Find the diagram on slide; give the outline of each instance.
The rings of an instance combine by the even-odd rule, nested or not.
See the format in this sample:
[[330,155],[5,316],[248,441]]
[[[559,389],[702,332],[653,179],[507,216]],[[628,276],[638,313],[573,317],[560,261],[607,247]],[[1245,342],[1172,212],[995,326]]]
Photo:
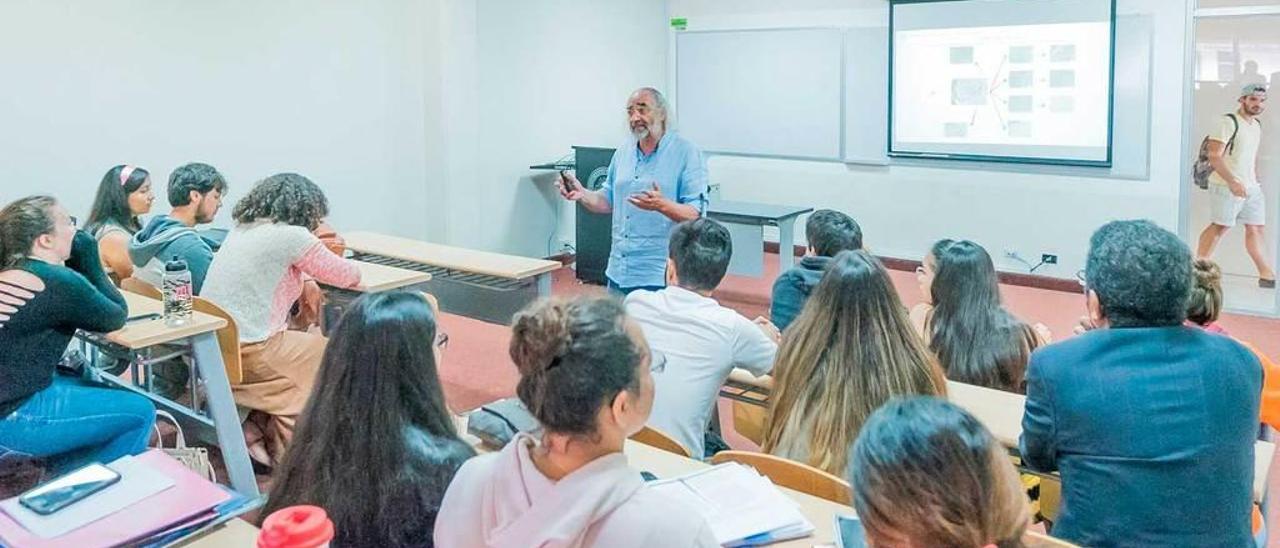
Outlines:
[[1110,68],[1110,29],[1107,23],[1053,24],[913,30],[895,33],[893,108],[895,141],[922,143],[941,142],[1078,147],[1106,146],[1108,137]]

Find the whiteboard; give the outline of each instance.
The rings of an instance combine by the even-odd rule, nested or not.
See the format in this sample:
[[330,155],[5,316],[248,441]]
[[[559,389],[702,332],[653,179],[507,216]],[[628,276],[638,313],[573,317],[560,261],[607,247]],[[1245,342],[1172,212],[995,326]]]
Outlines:
[[676,120],[680,133],[707,152],[827,160],[840,160],[844,155],[844,32],[839,29],[782,29],[774,30],[694,31],[676,34]]

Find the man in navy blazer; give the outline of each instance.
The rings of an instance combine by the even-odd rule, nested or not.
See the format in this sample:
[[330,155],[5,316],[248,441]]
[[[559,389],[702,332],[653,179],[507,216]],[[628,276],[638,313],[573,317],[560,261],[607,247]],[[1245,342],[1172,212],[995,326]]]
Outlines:
[[1034,470],[1062,473],[1062,507],[1051,534],[1084,546],[1252,546],[1251,523],[1254,443],[1258,432],[1262,368],[1255,355],[1231,339],[1183,325],[1192,282],[1190,250],[1175,235],[1148,221],[1114,221],[1102,227],[1091,238],[1086,270],[1088,321],[1093,330],[1034,352],[1028,368],[1026,406],[1020,443],[1023,462]]

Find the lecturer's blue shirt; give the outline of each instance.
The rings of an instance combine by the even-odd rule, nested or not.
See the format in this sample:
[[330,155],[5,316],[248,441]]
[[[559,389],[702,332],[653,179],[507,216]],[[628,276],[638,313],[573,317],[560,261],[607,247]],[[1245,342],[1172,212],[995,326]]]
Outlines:
[[657,148],[652,154],[643,155],[634,139],[616,150],[609,167],[607,179],[600,190],[612,205],[612,247],[605,275],[621,288],[665,285],[665,268],[670,233],[675,223],[660,212],[639,209],[628,201],[628,197],[650,188],[656,181],[664,197],[695,206],[704,215],[707,205],[708,172],[701,151],[689,141],[669,130],[660,140]]

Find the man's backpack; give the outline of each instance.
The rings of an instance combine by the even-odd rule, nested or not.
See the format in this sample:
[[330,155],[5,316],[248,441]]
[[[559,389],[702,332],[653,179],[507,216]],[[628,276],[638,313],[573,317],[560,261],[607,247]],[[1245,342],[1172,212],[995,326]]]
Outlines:
[[[1208,148],[1210,139],[1207,135],[1202,141],[1197,159],[1193,166],[1193,181],[1196,186],[1202,189],[1207,189],[1209,184],[1209,177],[1213,173],[1214,169],[1209,159],[1209,155]],[[1228,155],[1233,152],[1235,140],[1239,130],[1239,120],[1233,112],[1225,115],[1230,118],[1233,124],[1233,129],[1232,134],[1225,146],[1225,150]]]

